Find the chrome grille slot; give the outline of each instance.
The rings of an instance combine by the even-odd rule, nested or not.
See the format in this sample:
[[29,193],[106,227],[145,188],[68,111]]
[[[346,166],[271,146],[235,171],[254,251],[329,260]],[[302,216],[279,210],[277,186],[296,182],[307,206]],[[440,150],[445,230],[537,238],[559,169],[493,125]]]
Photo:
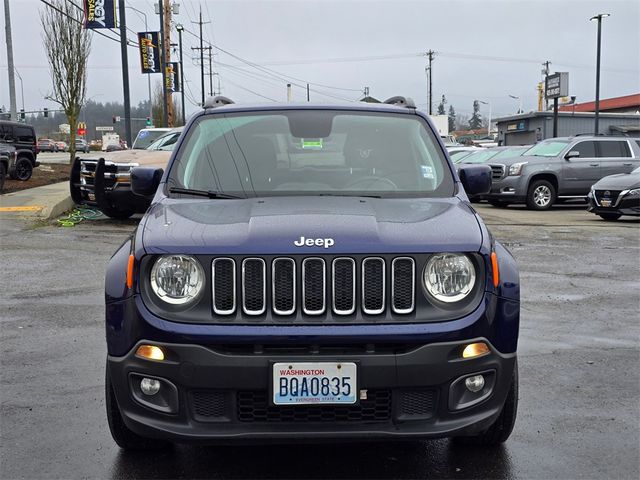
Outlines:
[[492,172],[492,180],[498,180],[502,179],[505,175],[505,169],[506,171],[505,165],[497,164],[493,164],[495,165],[490,165]]
[[289,315],[295,313],[296,303],[296,268],[294,260],[290,258],[276,258],[272,264],[272,306],[274,313],[281,315]]
[[341,257],[333,260],[332,267],[332,281],[333,311],[339,315],[349,315],[355,312],[356,304],[356,267],[355,262],[352,258]]
[[321,258],[315,258],[306,258],[302,263],[302,300],[304,313],[310,315],[319,315],[324,313],[326,309],[326,276],[325,261]]
[[364,313],[374,315],[384,313],[385,305],[385,263],[383,258],[365,258],[362,263],[362,308]]
[[264,260],[260,258],[247,258],[242,263],[242,284],[243,310],[246,315],[262,315],[266,310],[266,270]]
[[216,314],[221,315],[228,315],[234,313],[236,308],[236,270],[235,261],[230,258],[216,258],[212,264],[213,303],[213,309]]
[[392,265],[392,309],[397,314],[407,314],[413,312],[415,301],[415,267],[414,260],[409,257],[398,257],[393,260]]

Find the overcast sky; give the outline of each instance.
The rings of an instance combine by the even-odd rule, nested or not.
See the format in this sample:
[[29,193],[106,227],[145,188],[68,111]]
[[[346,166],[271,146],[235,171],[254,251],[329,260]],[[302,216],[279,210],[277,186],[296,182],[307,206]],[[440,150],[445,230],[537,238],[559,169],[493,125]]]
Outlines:
[[[516,112],[519,103],[507,95],[522,96],[524,110],[536,109],[536,85],[541,79],[542,61],[551,60],[551,71],[569,71],[571,93],[579,101],[593,101],[595,92],[596,24],[588,19],[598,13],[612,13],[603,23],[601,99],[640,92],[640,0],[430,1],[403,2],[399,1],[258,1],[175,0],[181,7],[174,21],[197,33],[196,18],[201,7],[205,22],[204,39],[229,53],[214,49],[214,69],[218,74],[222,93],[238,102],[286,100],[286,79],[301,84],[312,82],[311,101],[333,101],[333,96],[352,101],[360,97],[365,85],[373,96],[382,99],[395,95],[411,96],[421,109],[426,109],[427,95],[424,51],[434,50],[433,74],[434,104],[444,94],[458,112],[470,114],[474,98],[492,103],[493,117]],[[13,33],[14,63],[23,80],[25,111],[56,107],[44,98],[52,88],[42,41],[38,11],[47,7],[38,0],[9,0]],[[122,101],[122,76],[119,44],[94,34],[89,66],[88,96],[98,101]],[[187,112],[195,110],[200,97],[200,70],[191,57],[197,38],[186,31],[183,37],[187,91]],[[132,105],[148,97],[146,76],[141,74],[138,50],[129,47],[129,69]],[[3,27],[0,45],[0,105],[9,106],[6,44]],[[150,30],[157,30],[159,20],[153,10],[153,0],[127,0],[127,4],[147,13]],[[135,12],[127,8],[127,23],[133,32],[144,30],[144,20]],[[306,100],[305,90],[294,86],[294,100]],[[22,107],[20,80],[16,78],[18,110]],[[246,64],[244,60],[267,68],[269,73]],[[488,115],[488,106],[482,105],[482,114]],[[152,75],[152,82],[159,81],[159,75]],[[174,31],[172,41],[178,42]]]

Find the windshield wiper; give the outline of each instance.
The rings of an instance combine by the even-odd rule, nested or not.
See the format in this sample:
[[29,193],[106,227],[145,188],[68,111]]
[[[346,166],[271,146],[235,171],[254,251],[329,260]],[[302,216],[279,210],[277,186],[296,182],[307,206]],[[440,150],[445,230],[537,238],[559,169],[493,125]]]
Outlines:
[[331,196],[350,197],[354,197],[373,198],[377,198],[379,199],[383,197],[380,195],[367,194],[365,195],[358,194],[336,193],[319,193],[318,196]]
[[213,199],[245,199],[246,197],[237,196],[220,192],[203,190],[190,189],[178,187],[170,187],[169,190],[170,193],[185,194],[200,196],[202,196]]

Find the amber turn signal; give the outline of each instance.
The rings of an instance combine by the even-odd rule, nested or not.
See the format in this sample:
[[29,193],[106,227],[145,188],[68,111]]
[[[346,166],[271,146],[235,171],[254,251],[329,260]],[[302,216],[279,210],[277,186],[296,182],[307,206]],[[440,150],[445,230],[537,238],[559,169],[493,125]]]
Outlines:
[[136,352],[136,356],[150,360],[163,361],[165,358],[163,350],[159,347],[151,345],[142,345],[138,347]]
[[498,260],[496,252],[492,252],[491,255],[491,263],[492,269],[493,283],[494,287],[498,287],[500,281],[499,276],[499,271]]
[[133,275],[135,259],[134,255],[130,255],[128,261],[127,269],[126,274],[126,285],[128,289],[132,288],[133,284]]
[[477,342],[479,343],[474,343],[467,345],[464,349],[462,353],[462,357],[466,359],[480,356],[486,354],[490,352],[489,348],[486,343],[482,342]]

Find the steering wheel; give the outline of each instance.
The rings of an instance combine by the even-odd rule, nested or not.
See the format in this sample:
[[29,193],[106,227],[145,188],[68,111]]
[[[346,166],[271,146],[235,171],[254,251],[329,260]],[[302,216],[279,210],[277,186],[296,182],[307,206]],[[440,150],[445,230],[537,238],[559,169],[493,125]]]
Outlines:
[[[389,190],[398,190],[398,186],[392,181],[385,177],[365,176],[348,183],[342,190],[350,190],[373,191],[380,190],[384,191]],[[376,184],[381,184],[376,188]],[[386,184],[387,188],[383,188]]]

